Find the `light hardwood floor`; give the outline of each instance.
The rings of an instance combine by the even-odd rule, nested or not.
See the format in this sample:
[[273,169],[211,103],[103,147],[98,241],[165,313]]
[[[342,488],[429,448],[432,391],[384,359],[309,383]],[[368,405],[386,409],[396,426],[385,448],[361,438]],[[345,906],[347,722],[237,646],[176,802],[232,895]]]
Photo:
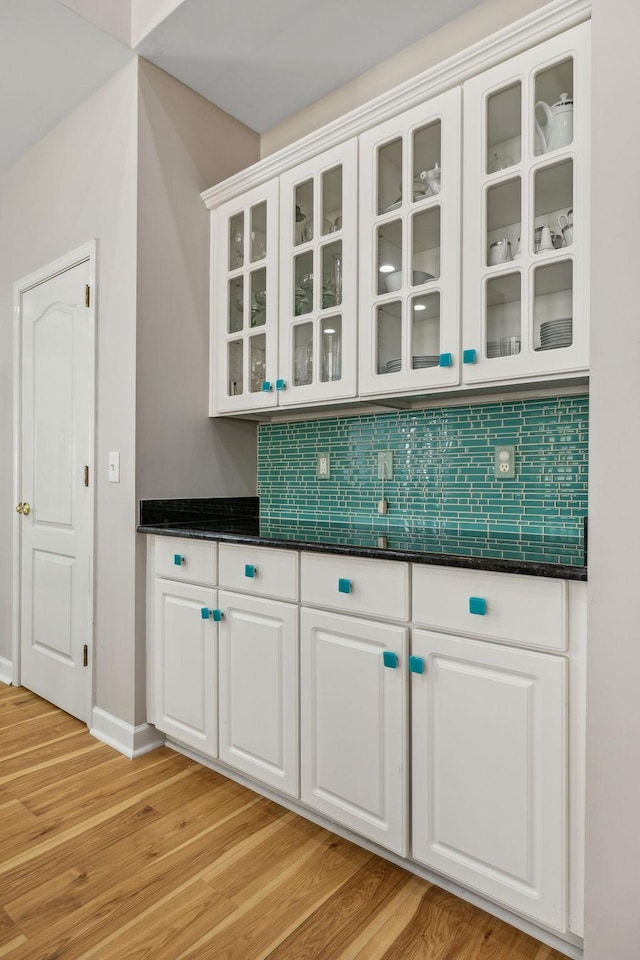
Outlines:
[[164,747],[132,762],[92,738],[80,723],[24,689],[0,685],[0,957],[15,960],[307,960],[562,960],[562,955],[453,896]]

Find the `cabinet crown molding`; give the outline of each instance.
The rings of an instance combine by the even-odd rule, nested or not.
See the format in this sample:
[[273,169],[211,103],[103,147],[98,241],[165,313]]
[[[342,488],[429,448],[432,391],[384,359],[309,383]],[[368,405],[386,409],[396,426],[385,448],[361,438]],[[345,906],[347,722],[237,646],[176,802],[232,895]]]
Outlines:
[[425,100],[463,83],[475,75],[555,35],[588,20],[591,13],[591,0],[554,0],[543,7],[381,95],[214,186],[201,194],[207,208],[212,209],[283,172]]

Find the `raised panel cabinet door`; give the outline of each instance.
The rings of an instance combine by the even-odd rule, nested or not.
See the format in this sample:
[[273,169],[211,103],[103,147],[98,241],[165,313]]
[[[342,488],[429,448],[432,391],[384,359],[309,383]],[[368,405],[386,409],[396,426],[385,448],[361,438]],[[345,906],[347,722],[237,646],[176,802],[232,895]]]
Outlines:
[[211,303],[210,414],[217,415],[273,407],[277,405],[278,267],[278,179],[274,178],[213,210],[211,217],[212,296]]
[[219,601],[222,618],[219,627],[220,760],[288,796],[299,797],[298,732],[299,725],[298,694],[298,609],[296,605],[220,591]]
[[413,858],[509,908],[562,932],[567,928],[567,667],[565,658],[415,630],[412,639],[412,654],[423,670],[412,674]]
[[154,617],[156,688],[156,726],[169,737],[210,757],[217,757],[217,636],[213,612],[216,607],[217,592],[212,589],[157,578],[155,582],[155,606]]
[[359,393],[363,395],[409,394],[459,384],[461,376],[460,337],[461,88],[453,89],[361,134],[359,145],[360,263],[359,280]]
[[355,396],[357,367],[357,285],[358,265],[357,242],[357,169],[358,141],[354,138],[282,174],[280,178],[280,272],[279,355],[279,402],[281,406],[306,404]]
[[408,730],[407,669],[408,629],[303,608],[301,612],[301,800],[311,808],[402,856],[406,856],[408,848]]
[[463,87],[464,118],[463,345],[465,383],[544,379],[552,375],[573,375],[588,368],[589,354],[590,69],[589,64],[590,23],[584,23],[528,50],[469,80]]

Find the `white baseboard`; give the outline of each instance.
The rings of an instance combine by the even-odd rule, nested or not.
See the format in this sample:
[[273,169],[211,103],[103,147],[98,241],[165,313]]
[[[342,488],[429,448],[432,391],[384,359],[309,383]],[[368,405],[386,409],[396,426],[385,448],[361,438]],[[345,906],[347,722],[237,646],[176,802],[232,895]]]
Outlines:
[[92,711],[92,720],[90,730],[92,736],[117,750],[129,758],[134,758],[162,746],[165,741],[164,735],[158,732],[155,727],[147,723],[136,726],[131,725],[98,707],[94,707]]
[[0,682],[10,685],[12,684],[14,675],[13,670],[13,662],[6,658],[0,656]]

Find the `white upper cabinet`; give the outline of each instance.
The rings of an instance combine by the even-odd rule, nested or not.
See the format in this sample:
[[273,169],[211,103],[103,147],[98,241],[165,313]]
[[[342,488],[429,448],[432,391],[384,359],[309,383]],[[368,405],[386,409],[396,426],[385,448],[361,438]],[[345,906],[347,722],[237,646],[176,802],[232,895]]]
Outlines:
[[211,413],[224,414],[274,406],[276,399],[273,388],[277,373],[278,268],[278,180],[273,180],[219,207],[214,213],[212,229],[212,273],[213,277],[212,308]]
[[278,399],[281,405],[297,405],[324,400],[354,397],[356,393],[357,339],[357,140],[354,139],[282,175],[280,179],[280,251],[279,376],[285,383]]
[[463,294],[465,382],[502,381],[576,372],[588,367],[589,299],[589,23],[585,23],[485,72],[464,84],[464,271]]
[[[384,107],[371,105],[327,128],[334,139],[350,130],[352,137],[314,156],[305,140],[285,150],[282,159],[268,157],[251,172],[204,195],[213,217],[212,414],[247,413],[372,398],[416,397],[481,385],[530,384],[585,375],[589,362],[590,23],[583,22],[538,44],[532,27],[531,47],[509,58],[512,47],[505,41],[501,63],[494,51],[491,66],[432,98],[425,82],[421,102],[374,125],[370,118]],[[399,108],[403,99],[397,90],[393,100]]]
[[360,394],[413,393],[459,383],[459,356],[460,142],[461,90],[454,89],[364,133],[360,139],[360,352],[359,387]]

